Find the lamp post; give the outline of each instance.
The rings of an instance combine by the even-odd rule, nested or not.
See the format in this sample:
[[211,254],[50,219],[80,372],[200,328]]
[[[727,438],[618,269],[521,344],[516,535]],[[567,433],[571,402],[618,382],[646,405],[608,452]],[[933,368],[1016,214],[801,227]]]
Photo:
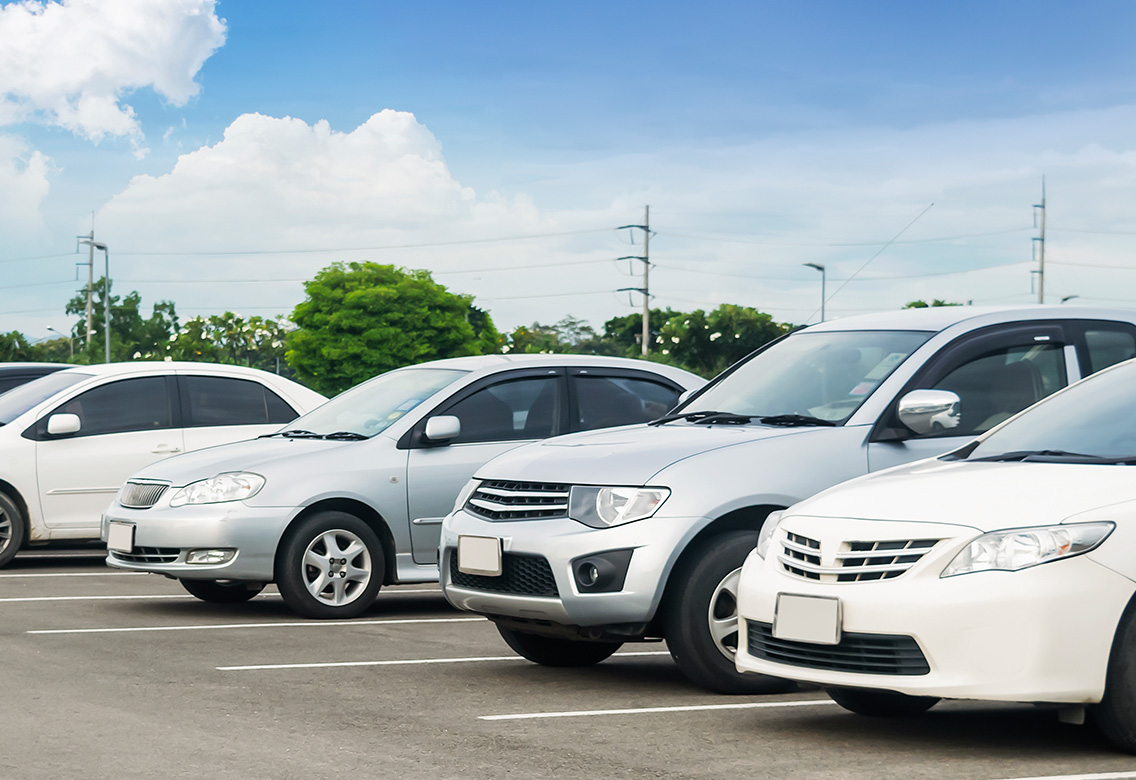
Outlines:
[[81,244],[85,244],[104,252],[105,263],[104,288],[104,314],[105,344],[104,363],[110,363],[110,308],[109,304],[110,292],[109,261],[109,252],[106,243],[96,242],[88,239],[78,242]]
[[821,323],[825,321],[826,278],[826,266],[819,264],[810,262],[801,264],[804,266],[813,268],[821,272],[822,280],[820,318]]
[[46,328],[47,331],[68,339],[69,345],[70,358],[73,359],[74,353],[73,339],[71,336],[63,334],[50,326]]

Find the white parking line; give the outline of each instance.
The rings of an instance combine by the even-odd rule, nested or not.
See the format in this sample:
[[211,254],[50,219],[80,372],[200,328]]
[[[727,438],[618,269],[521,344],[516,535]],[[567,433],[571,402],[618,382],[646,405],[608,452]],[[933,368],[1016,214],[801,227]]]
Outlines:
[[26,597],[0,598],[0,603],[31,602],[83,601],[96,600],[174,599],[193,599],[192,595],[171,594],[173,595],[114,595],[80,596],[36,597]]
[[1121,772],[1051,776],[1021,777],[1005,778],[1001,780],[1121,780],[1125,778],[1136,778],[1136,771],[1125,771]]
[[0,578],[38,578],[61,577],[102,577],[115,576],[119,577],[128,576],[148,576],[149,572],[86,572],[82,573],[14,573],[0,574]]
[[[519,661],[524,660],[521,656],[511,655],[509,656],[474,657],[393,660],[373,661],[335,662],[254,665],[215,667],[220,671],[240,671],[325,668],[417,665],[505,661]],[[648,656],[669,655],[668,651],[641,651],[633,652],[617,653],[614,657]]]
[[317,620],[290,622],[274,622],[222,624],[105,628],[34,630],[30,630],[25,633],[38,635],[57,634],[125,633],[142,632],[241,629],[294,627],[308,627],[351,626],[441,623],[486,622],[487,618],[474,617],[470,618],[402,619],[328,621]]
[[490,721],[538,719],[615,715],[645,714],[699,711],[770,708],[831,705],[836,703],[828,699],[799,701],[722,704],[619,709],[513,714],[478,716],[478,719]]

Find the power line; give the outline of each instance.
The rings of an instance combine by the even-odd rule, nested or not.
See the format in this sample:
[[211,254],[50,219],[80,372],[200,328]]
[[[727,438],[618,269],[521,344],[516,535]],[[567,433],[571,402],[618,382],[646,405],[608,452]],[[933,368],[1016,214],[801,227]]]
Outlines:
[[[665,236],[726,243],[769,246],[824,247],[861,247],[878,246],[884,242],[878,241],[844,242],[791,242],[772,240],[764,240],[738,239],[678,233],[662,230],[661,235]],[[911,239],[904,241],[892,241],[886,243],[904,245],[934,243],[1025,232],[1033,228],[1010,228],[1000,230],[922,239]]]

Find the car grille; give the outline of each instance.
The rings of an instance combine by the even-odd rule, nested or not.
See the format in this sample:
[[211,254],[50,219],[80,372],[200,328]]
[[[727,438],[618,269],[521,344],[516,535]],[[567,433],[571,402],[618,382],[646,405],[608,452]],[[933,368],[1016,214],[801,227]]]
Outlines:
[[929,539],[874,541],[841,541],[834,555],[833,566],[822,565],[821,541],[787,531],[777,557],[785,572],[804,578],[832,582],[851,582],[888,579],[898,577],[914,565],[941,540]]
[[531,482],[488,480],[481,483],[466,502],[465,510],[478,517],[492,521],[562,518],[567,516],[568,502],[570,487],[566,485]]
[[181,551],[177,548],[143,547],[136,547],[129,553],[118,551],[110,551],[110,557],[123,562],[140,564],[151,563],[173,563],[177,561]]
[[502,553],[502,574],[496,577],[470,574],[458,570],[457,549],[451,548],[449,555],[449,565],[451,582],[455,587],[499,593],[543,597],[558,597],[558,591],[551,567],[543,556]]
[[125,508],[144,509],[153,507],[170,486],[168,483],[128,481],[119,492],[118,503]]
[[757,658],[793,666],[835,671],[870,674],[915,676],[929,674],[930,668],[916,641],[911,636],[856,633],[844,633],[839,644],[826,645],[780,639],[773,637],[771,624],[747,621],[748,653]]

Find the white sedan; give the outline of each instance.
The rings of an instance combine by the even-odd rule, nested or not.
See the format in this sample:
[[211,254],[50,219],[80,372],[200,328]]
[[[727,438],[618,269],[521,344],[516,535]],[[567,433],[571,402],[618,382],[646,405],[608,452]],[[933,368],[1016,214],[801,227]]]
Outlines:
[[739,645],[736,660],[738,670],[819,684],[844,708],[865,715],[907,715],[924,711],[943,698],[1058,704],[1063,718],[1080,722],[1087,708],[1105,735],[1122,750],[1136,752],[1136,447],[1136,360],[1103,371],[1045,400],[953,453],[846,482],[771,517],[742,570],[738,589]]
[[7,565],[24,546],[63,540],[99,540],[101,513],[129,476],[148,464],[177,453],[255,437],[273,430],[324,403],[325,397],[283,377],[246,367],[186,362],[139,362],[74,367],[52,373],[0,395],[0,566]]

